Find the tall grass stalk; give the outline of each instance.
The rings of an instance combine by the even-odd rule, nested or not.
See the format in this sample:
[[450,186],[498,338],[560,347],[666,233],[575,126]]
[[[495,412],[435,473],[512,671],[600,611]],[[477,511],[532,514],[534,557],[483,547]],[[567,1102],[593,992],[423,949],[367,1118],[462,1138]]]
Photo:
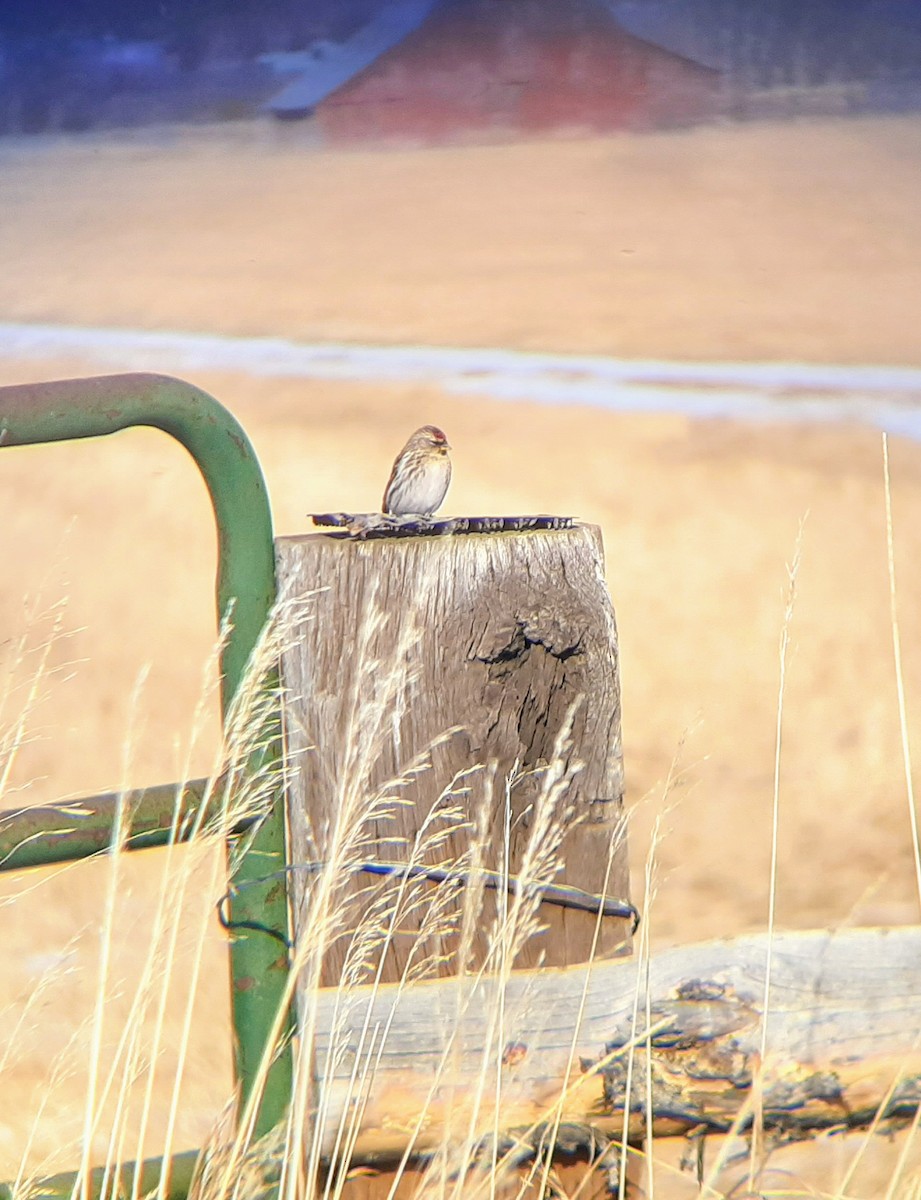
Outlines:
[[[11,779],[19,753],[31,735],[31,726],[47,680],[51,673],[50,662],[52,650],[58,647],[64,635],[64,615],[66,604],[62,600],[43,615],[39,608],[40,600],[27,613],[25,630],[16,641],[10,660],[3,675],[3,686],[0,690],[0,797],[9,797],[11,788]],[[30,640],[32,630],[47,623],[51,626],[34,649]],[[21,696],[17,681],[28,665],[25,695]],[[12,718],[7,721],[6,708],[15,709]],[[37,661],[31,662],[33,656],[37,656]]]
[[788,568],[788,583],[778,651],[779,669],[775,732],[775,744],[771,817],[771,845],[768,890],[767,941],[762,1009],[761,1032],[758,1070],[752,1084],[752,1094],[755,1107],[755,1118],[752,1124],[748,1184],[749,1190],[754,1191],[756,1177],[763,1164],[763,1123],[761,1118],[760,1103],[767,1059],[773,943],[775,929],[780,805],[780,777],[787,664],[790,641],[790,631],[795,607],[796,591],[806,517],[804,515],[798,530],[792,562]]
[[[356,627],[357,670],[337,764],[327,780],[333,789],[328,828],[315,832],[323,863],[303,880],[304,920],[290,973],[287,1000],[298,1004],[295,1092],[286,1128],[262,1144],[250,1144],[251,1117],[273,1053],[284,1035],[284,1014],[279,1012],[251,1105],[231,1135],[226,1117],[218,1126],[197,1183],[198,1196],[254,1198],[267,1179],[278,1179],[285,1200],[307,1193],[328,1200],[341,1196],[350,1175],[355,1147],[395,1015],[409,987],[438,973],[448,954],[460,976],[453,1029],[448,1028],[429,1094],[444,1119],[444,1134],[416,1186],[419,1197],[457,1198],[471,1187],[493,1198],[517,1165],[499,1146],[502,1131],[503,1055],[517,1018],[507,1004],[507,982],[525,947],[542,929],[538,891],[560,871],[560,846],[572,818],[570,792],[581,767],[570,747],[572,712],[559,732],[553,760],[535,772],[498,777],[493,764],[476,764],[447,781],[400,857],[409,863],[440,862],[467,876],[464,888],[404,877],[378,894],[370,889],[363,913],[344,901],[356,866],[371,855],[381,829],[405,802],[406,785],[431,768],[434,743],[382,785],[370,784],[380,747],[392,733],[415,687],[412,649],[421,631],[406,619],[393,640],[391,661],[381,662],[372,649],[386,617],[372,599]],[[225,885],[219,848],[241,819],[266,812],[282,776],[297,768],[289,753],[281,763],[267,759],[254,777],[248,769],[269,735],[269,716],[286,697],[268,685],[282,649],[304,617],[304,602],[281,602],[258,647],[226,726],[205,801],[190,829],[180,826],[180,786],[173,817],[172,845],[161,853],[163,868],[155,904],[143,931],[150,944],[136,979],[120,980],[113,954],[124,881],[126,807],[110,848],[94,1013],[90,1022],[87,1098],[81,1142],[79,1194],[85,1195],[106,1113],[106,1191],[114,1195],[121,1161],[174,1149],[205,940],[213,926],[213,902]],[[321,1017],[318,987],[328,952],[345,940],[348,946],[326,1037],[329,1065],[356,1049],[345,1041],[354,1028],[355,997],[366,1003],[350,1077],[349,1097],[332,1113],[332,1092],[316,1059]],[[498,892],[487,910],[483,870],[493,813],[505,812],[500,864],[506,879],[511,868],[512,795],[533,773],[538,776],[519,875],[527,886]],[[158,1073],[177,985],[184,989],[175,1073],[170,1082],[165,1146],[149,1144]],[[460,1082],[454,1032],[480,1008],[488,996],[481,1061],[474,1079]],[[385,954],[401,937],[406,922],[415,925],[402,976],[388,991],[385,1018],[374,1018],[366,997],[381,993]],[[421,1111],[393,1180],[391,1196],[406,1178],[429,1114]],[[129,985],[128,1017],[111,1050],[110,999]],[[548,1108],[540,1132],[549,1154],[563,1114],[568,1090]],[[476,773],[486,782],[480,807],[470,810],[471,780]],[[459,831],[470,835],[461,859],[450,859],[451,840]],[[485,953],[473,958],[486,911],[490,913]],[[197,737],[213,694],[204,694],[192,734]],[[24,1156],[17,1188],[26,1194],[32,1172]],[[179,912],[192,906],[193,916],[180,933]],[[25,738],[25,722],[14,730],[12,750]],[[539,1163],[542,1187],[551,1182],[548,1166]],[[126,778],[134,732],[126,736]]]
[[882,451],[887,543],[887,559],[890,605],[890,616],[896,689],[898,702],[900,737],[902,752],[908,814],[919,903],[921,903],[921,841],[919,837],[918,819],[914,793],[912,767],[902,662],[901,641],[898,614],[890,470],[887,434],[882,434]]
[[[887,557],[887,576],[890,604],[890,623],[893,651],[894,674],[899,716],[900,739],[905,780],[909,827],[912,843],[917,891],[921,902],[921,849],[913,784],[913,776],[903,673],[895,562],[894,528],[891,489],[891,475],[887,435],[884,431],[881,438],[883,485],[885,510]],[[838,1194],[843,1195],[849,1188],[856,1172],[878,1130],[889,1102],[902,1079],[902,1070],[895,1073],[886,1096],[861,1140],[838,1187]],[[887,1186],[884,1200],[891,1200],[895,1195],[917,1135],[921,1111],[920,1107],[915,1112],[907,1131],[896,1163]],[[917,1042],[921,1037],[919,1029]]]
[[[89,1054],[87,1096],[84,1117],[83,1145],[76,1192],[85,1200],[89,1197],[92,1142],[99,1118],[96,1106],[100,1070],[101,1049],[106,1017],[106,1002],[110,986],[110,973],[114,920],[118,897],[122,859],[121,853],[112,853],[109,862],[110,867],[103,920],[99,941],[100,949],[99,972]],[[130,723],[124,744],[124,770],[130,764],[130,747],[135,744],[131,724],[136,717],[139,691],[147,673],[142,671],[129,704]],[[122,791],[116,812],[116,821],[112,838],[112,848],[117,851],[122,848],[127,835],[126,804],[125,795]],[[119,1098],[119,1105],[123,1098],[123,1093]]]

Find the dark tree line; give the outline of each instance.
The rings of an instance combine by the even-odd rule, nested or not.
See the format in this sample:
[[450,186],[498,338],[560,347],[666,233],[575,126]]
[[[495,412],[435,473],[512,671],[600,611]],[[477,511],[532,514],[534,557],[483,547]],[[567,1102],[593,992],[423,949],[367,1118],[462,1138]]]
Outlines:
[[[346,38],[380,6],[380,0],[28,0],[0,0],[0,35],[8,39],[65,39],[110,36],[122,39],[156,39],[172,44],[218,36],[239,42],[241,51],[300,47],[317,37]],[[290,45],[278,46],[269,44],[279,37]]]
[[[921,0],[639,0],[693,24],[697,40],[740,84],[750,87],[795,86],[921,70]],[[214,48],[246,58],[267,50],[301,49],[316,38],[345,39],[385,4],[387,0],[27,0],[0,0],[0,37],[8,41],[58,40],[109,35],[123,39],[154,39],[161,42],[187,66],[195,66]]]
[[921,70],[921,8],[916,0],[890,0],[878,3],[861,0],[783,0],[701,0],[698,20],[721,42],[722,56],[739,83],[760,88],[802,86],[887,77]]
[[646,12],[648,29],[678,27],[690,35],[697,56],[721,69],[738,90],[807,87],[831,83],[918,76],[921,72],[921,0],[631,0],[629,8]]
[[[51,128],[78,131],[119,115],[131,123],[128,113],[143,106],[122,105],[120,97],[143,93],[153,101],[147,107],[161,119],[181,119],[190,112],[223,108],[231,113],[260,98],[251,71],[228,86],[228,98],[195,92],[196,68],[215,60],[251,63],[261,52],[304,49],[318,38],[345,39],[357,30],[379,6],[379,0],[28,0],[0,0],[0,131],[38,132]],[[173,74],[102,63],[97,46],[104,39],[156,42],[166,54]]]
[[[100,121],[133,122],[122,97],[144,93],[158,120],[185,119],[188,113],[256,111],[260,102],[257,56],[267,51],[301,50],[319,38],[344,41],[384,7],[388,0],[0,0],[0,132],[90,128]],[[899,104],[921,107],[921,74],[921,0],[630,0],[629,8],[651,18],[649,36],[656,41],[655,28],[679,27],[692,43],[687,53],[721,69],[729,111],[739,116],[759,113],[758,106],[808,91],[811,104],[826,84],[847,86],[824,91],[846,93],[847,105],[893,103],[879,98],[885,89],[863,86],[877,81],[890,87]],[[106,37],[157,42],[161,64],[142,79],[132,67],[102,63],[96,42]],[[242,65],[235,80],[225,84],[227,95],[202,101],[201,92],[218,87],[200,67],[229,62]],[[617,0],[597,0],[618,15]],[[564,6],[570,0],[547,0]]]

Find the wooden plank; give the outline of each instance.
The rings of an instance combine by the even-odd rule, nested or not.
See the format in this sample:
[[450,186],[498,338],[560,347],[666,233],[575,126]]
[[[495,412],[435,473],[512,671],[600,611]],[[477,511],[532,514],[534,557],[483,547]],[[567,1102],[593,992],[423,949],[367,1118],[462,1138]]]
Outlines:
[[[455,796],[469,821],[482,821],[485,868],[502,869],[507,823],[510,872],[522,870],[554,771],[561,772],[556,808],[563,816],[562,871],[554,880],[626,899],[628,886],[626,846],[622,822],[623,776],[617,638],[613,609],[605,587],[600,531],[591,526],[555,530],[361,541],[323,533],[277,540],[280,594],[295,599],[313,594],[282,664],[286,701],[286,739],[294,767],[289,794],[292,862],[334,859],[359,826],[364,840],[359,856],[405,861],[419,830],[433,831],[426,814],[462,771],[465,791]],[[547,932],[528,942],[515,965],[563,964],[588,960],[597,923],[592,914],[548,907],[540,913]],[[414,955],[449,956],[455,942],[431,936],[419,947],[419,916],[404,913],[387,952],[384,979],[399,979]],[[351,905],[350,924],[400,884],[356,876],[340,881],[334,906],[338,917]],[[332,903],[317,901],[308,874],[293,872],[298,935],[316,937]],[[443,822],[444,841],[421,856],[425,862],[461,863],[471,847],[470,828]],[[608,917],[600,924],[599,952],[614,952],[629,945],[628,923]],[[371,798],[400,776],[402,803],[369,820]],[[347,938],[340,938],[326,958],[322,979],[335,984],[342,971]],[[482,962],[496,898],[485,899],[473,958]],[[406,775],[419,756],[429,759],[427,770]]]
[[[627,1107],[632,1137],[643,1135],[646,1101],[646,964],[628,958],[593,965],[514,973],[502,983],[493,978],[438,980],[403,989],[389,986],[315,995],[317,1092],[325,1153],[331,1153],[339,1123],[357,1113],[358,1127],[352,1162],[385,1165],[409,1151],[419,1156],[502,1132],[536,1137],[557,1115],[565,1122],[568,1144],[620,1136]],[[740,1116],[746,1127],[758,1098],[766,1127],[801,1136],[826,1129],[867,1127],[884,1105],[889,1126],[909,1118],[921,1100],[921,927],[785,933],[774,937],[766,1057],[761,1061],[763,997],[768,941],[764,934],[663,951],[648,963],[653,1129],[658,1136],[686,1133],[698,1127],[726,1132]],[[629,1105],[626,1099],[627,1051],[637,1041]]]

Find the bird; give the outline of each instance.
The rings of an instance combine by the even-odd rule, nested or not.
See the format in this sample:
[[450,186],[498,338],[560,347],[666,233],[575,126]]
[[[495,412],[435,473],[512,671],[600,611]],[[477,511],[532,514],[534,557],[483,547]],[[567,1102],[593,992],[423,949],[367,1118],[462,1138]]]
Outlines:
[[395,460],[383,497],[382,508],[384,514],[395,516],[432,516],[443,502],[451,480],[450,446],[444,433],[435,426],[425,425],[413,433]]

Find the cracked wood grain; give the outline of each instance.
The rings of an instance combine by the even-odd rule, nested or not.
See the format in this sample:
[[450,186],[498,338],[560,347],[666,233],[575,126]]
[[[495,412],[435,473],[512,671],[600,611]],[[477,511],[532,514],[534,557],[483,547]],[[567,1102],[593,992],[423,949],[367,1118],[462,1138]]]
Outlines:
[[[652,956],[648,971],[652,1024],[647,1051],[644,1023],[646,964],[629,958],[585,966],[514,973],[504,985],[493,978],[439,980],[408,988],[354,989],[344,1000],[333,992],[319,994],[318,1077],[325,1112],[324,1143],[332,1147],[336,1126],[349,1113],[361,1114],[353,1161],[384,1164],[406,1151],[425,1156],[452,1139],[500,1137],[523,1145],[537,1141],[558,1113],[570,1132],[568,1153],[573,1153],[580,1129],[587,1149],[619,1136],[628,1111],[631,1136],[642,1137],[647,1107],[657,1136],[726,1132],[740,1116],[743,1131],[752,1121],[754,1082],[758,1082],[764,1125],[779,1137],[804,1138],[829,1129],[867,1128],[879,1112],[887,1131],[911,1119],[921,1100],[921,927],[784,933],[774,939],[766,1058],[760,1056],[767,936],[758,935],[671,949]],[[362,1029],[387,1027],[384,1046],[360,1050]],[[353,1074],[361,1078],[361,1053],[375,1061],[373,1075],[356,1088]],[[636,1044],[632,1094],[627,1097],[627,1053]],[[653,1081],[649,1098],[645,1088],[647,1052]],[[638,986],[640,1023],[634,1028],[632,1014]]]
[[[288,691],[286,735],[295,770],[289,794],[292,861],[326,858],[343,795],[357,785],[371,795],[430,749],[430,768],[412,777],[401,791],[409,803],[374,829],[377,858],[400,859],[432,802],[459,772],[474,768],[463,802],[472,818],[485,807],[488,828],[486,868],[501,868],[506,777],[517,768],[519,779],[512,791],[511,871],[520,866],[541,781],[569,719],[573,730],[565,762],[574,772],[564,798],[572,810],[562,848],[565,867],[557,879],[594,893],[603,889],[611,840],[617,841],[606,893],[628,899],[626,846],[622,826],[623,775],[617,634],[613,608],[605,586],[600,531],[594,527],[478,535],[353,541],[322,534],[277,539],[279,592],[292,598],[315,593],[294,645],[282,656],[283,681]],[[575,963],[588,959],[596,920],[592,914],[542,909],[546,932],[527,946],[516,966]],[[384,978],[399,978],[412,945],[413,921],[400,922],[406,936],[395,938]],[[600,953],[626,947],[630,933],[623,921],[607,918],[601,926]],[[365,907],[394,883],[354,880],[355,905]],[[468,832],[456,831],[432,861],[454,861],[468,846]],[[343,958],[338,949],[330,957],[324,980],[334,983]],[[309,913],[299,911],[305,885],[295,877],[296,922],[309,922]],[[484,898],[484,927],[496,897]],[[443,953],[446,943],[428,948]]]

